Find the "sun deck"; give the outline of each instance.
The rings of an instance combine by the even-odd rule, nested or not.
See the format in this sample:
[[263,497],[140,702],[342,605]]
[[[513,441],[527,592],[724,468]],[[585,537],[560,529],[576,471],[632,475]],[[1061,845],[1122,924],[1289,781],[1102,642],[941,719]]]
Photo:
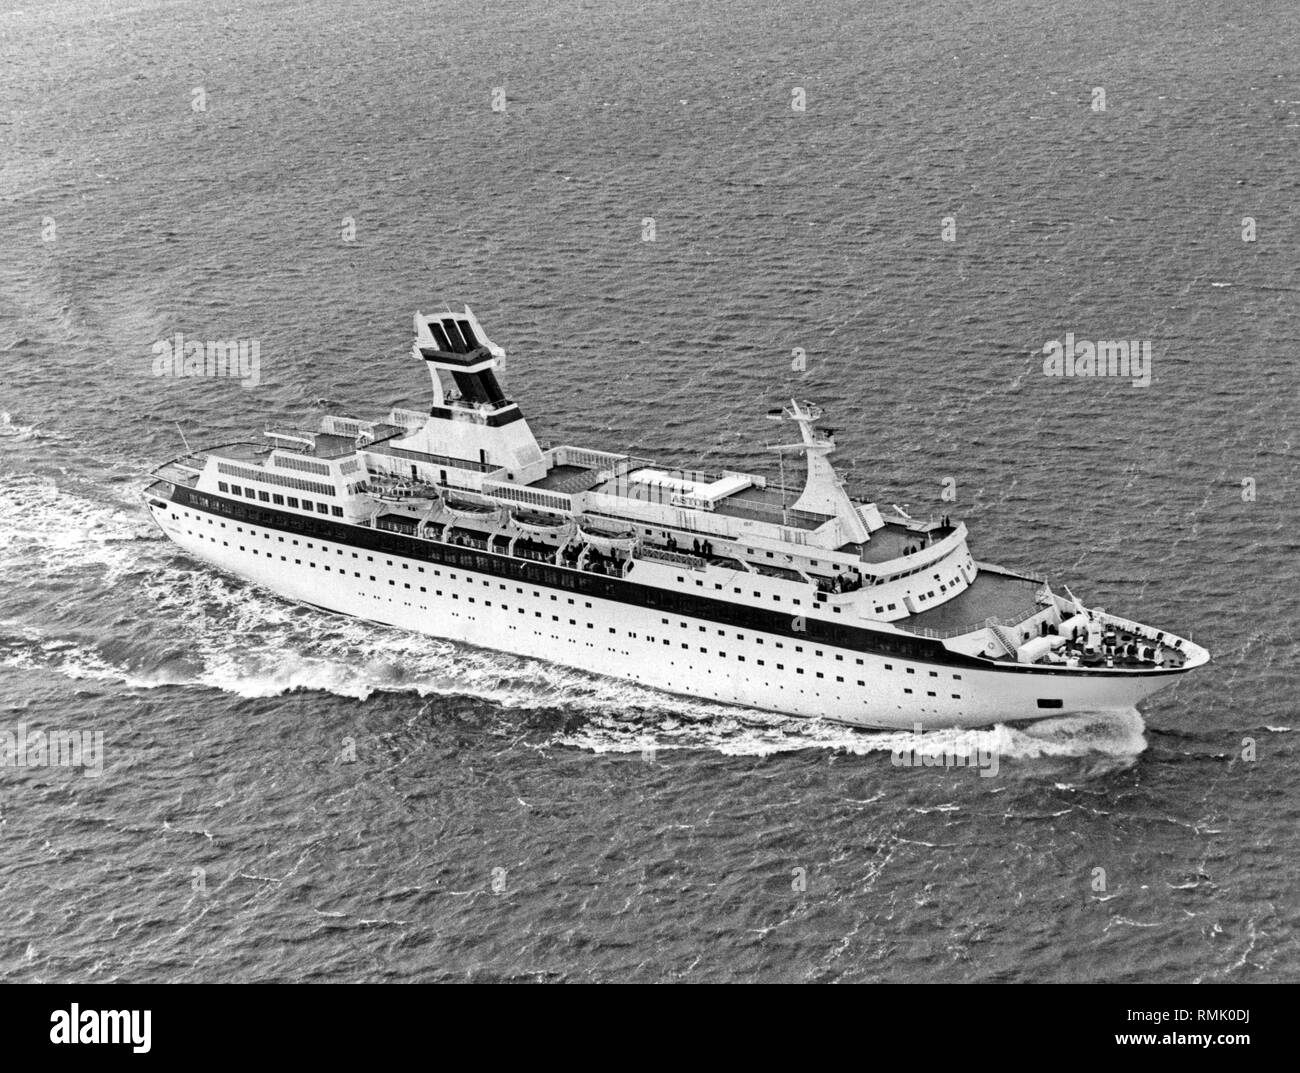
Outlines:
[[816,530],[830,520],[832,516],[794,509],[792,505],[797,499],[797,495],[777,488],[753,486],[734,493],[717,503],[715,511],[719,514],[731,517],[767,522],[807,531]]
[[572,487],[585,475],[589,475],[589,480],[583,480],[584,486],[581,490],[588,490],[599,482],[598,471],[589,467],[557,463],[553,465],[544,477],[530,483],[526,487],[542,490],[572,492]]
[[1037,594],[1043,588],[1040,581],[1000,572],[983,567],[969,587],[945,602],[896,623],[900,628],[911,630],[931,630],[941,634],[950,634],[968,627],[974,628],[993,616],[1005,625],[1013,625],[1022,621],[1038,610]]

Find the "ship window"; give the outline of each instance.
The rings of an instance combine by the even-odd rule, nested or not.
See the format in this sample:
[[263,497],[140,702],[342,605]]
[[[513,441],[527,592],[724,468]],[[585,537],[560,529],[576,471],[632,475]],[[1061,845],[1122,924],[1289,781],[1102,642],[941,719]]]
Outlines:
[[230,489],[231,493],[235,495],[242,495],[242,487],[237,485],[232,485]]
[[302,509],[308,511],[312,510],[314,506],[313,501],[302,499],[301,502]]
[[911,688],[904,688],[904,693],[907,694],[912,694],[912,691],[913,692]]
[[1063,700],[1058,698],[1039,698],[1037,701],[1037,707],[1041,709],[1059,709],[1063,708]]
[[263,502],[270,502],[270,494],[265,491],[259,491],[258,496],[259,500]]
[[299,500],[295,497],[287,497],[287,504],[289,507],[297,509],[299,506]]
[[219,490],[222,492],[229,492],[229,487],[227,482],[223,482],[219,481],[218,484]]
[[284,505],[284,496],[280,494],[276,494],[272,493],[272,501],[274,505]]

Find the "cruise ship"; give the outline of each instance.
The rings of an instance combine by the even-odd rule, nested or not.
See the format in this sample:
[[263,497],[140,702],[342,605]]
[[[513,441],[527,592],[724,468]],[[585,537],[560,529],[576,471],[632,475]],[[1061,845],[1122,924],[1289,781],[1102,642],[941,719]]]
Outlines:
[[516,402],[506,397],[497,374],[504,357],[467,306],[463,313],[416,314],[412,356],[429,369],[433,399],[429,411],[395,409],[379,421],[327,414],[316,429],[267,428],[263,442],[237,442],[186,454],[156,469],[144,499],[161,530],[190,556],[284,597],[325,610],[717,702],[871,728],[975,726],[1128,708],[1210,658],[1187,638],[1086,605],[1039,577],[976,559],[965,524],[948,516],[923,520],[852,497],[830,461],[836,445],[816,406],[796,399],[771,415],[784,422],[791,442],[770,448],[804,477],[801,490],[738,471],[687,469],[587,447],[540,445]]

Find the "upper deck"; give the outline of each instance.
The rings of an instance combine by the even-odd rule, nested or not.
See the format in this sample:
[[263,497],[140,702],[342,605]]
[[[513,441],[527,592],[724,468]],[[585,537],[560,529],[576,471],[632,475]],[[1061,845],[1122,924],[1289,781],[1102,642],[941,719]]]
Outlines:
[[[634,459],[628,459],[613,476],[591,470],[599,476],[596,482],[582,489],[613,497],[642,502],[648,501],[690,510],[702,510],[725,517],[754,521],[810,532],[820,528],[832,519],[831,515],[796,509],[793,505],[799,498],[799,492],[767,485],[765,479],[756,475],[733,473],[710,473],[681,469],[656,468],[652,472],[663,481],[650,478],[638,481],[627,471],[637,464],[650,465]],[[701,500],[685,496],[682,489],[686,486],[724,486],[728,481],[739,486],[707,501],[707,508]],[[552,474],[532,486],[570,491],[580,482],[572,467],[562,467],[568,472],[552,481]]]
[[943,603],[915,613],[895,624],[906,630],[940,636],[956,636],[977,629],[991,617],[1006,625],[1014,625],[1024,621],[1040,610],[1038,596],[1043,588],[1043,581],[1001,571],[984,565],[966,588]]

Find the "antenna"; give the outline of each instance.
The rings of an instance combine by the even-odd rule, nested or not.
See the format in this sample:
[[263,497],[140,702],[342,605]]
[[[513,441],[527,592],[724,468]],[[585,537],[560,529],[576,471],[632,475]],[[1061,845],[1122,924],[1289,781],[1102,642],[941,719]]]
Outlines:
[[174,422],[177,429],[185,446],[187,453],[192,453],[192,449],[185,436],[185,435],[178,422]]
[[782,515],[782,524],[788,526],[787,498],[786,485],[784,470],[784,452],[778,452],[778,456],[780,464],[781,493]]

